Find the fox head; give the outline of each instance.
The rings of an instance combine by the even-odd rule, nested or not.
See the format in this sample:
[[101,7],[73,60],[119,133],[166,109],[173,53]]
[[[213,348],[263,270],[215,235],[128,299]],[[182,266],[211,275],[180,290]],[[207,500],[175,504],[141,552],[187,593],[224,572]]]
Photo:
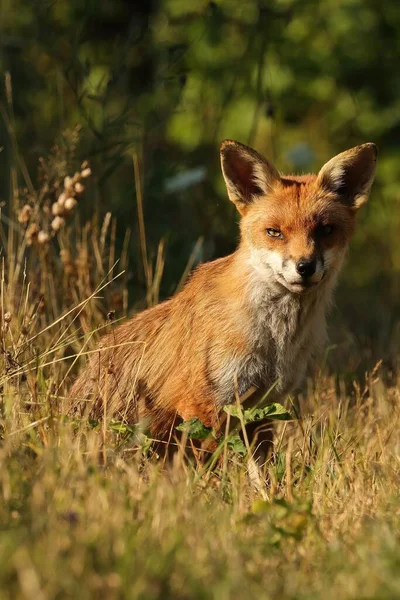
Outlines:
[[363,144],[337,155],[324,165],[317,175],[289,176],[281,175],[273,165],[254,150],[236,141],[226,140],[221,145],[221,163],[229,197],[236,206],[241,216],[241,245],[246,248],[250,263],[266,281],[273,281],[294,293],[303,293],[315,287],[338,271],[355,225],[355,216],[358,209],[367,201],[374,178],[377,153],[376,146],[372,143]]

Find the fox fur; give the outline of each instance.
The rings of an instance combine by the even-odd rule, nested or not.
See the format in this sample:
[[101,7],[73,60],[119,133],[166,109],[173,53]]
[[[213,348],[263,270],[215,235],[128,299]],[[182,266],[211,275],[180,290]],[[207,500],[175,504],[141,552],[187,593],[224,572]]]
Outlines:
[[[368,198],[374,177],[377,152],[374,143],[363,144],[338,155],[325,164],[317,175],[289,176],[280,175],[274,166],[252,149],[232,140],[221,143],[221,163],[229,197],[241,215],[239,246],[233,254],[202,265],[195,270],[182,290],[170,299],[138,314],[103,337],[71,389],[70,396],[74,409],[98,417],[106,408],[107,416],[132,423],[148,418],[153,437],[166,438],[177,417],[187,420],[197,416],[207,427],[220,428],[222,406],[235,401],[235,393],[244,394],[252,387],[262,391],[276,384],[269,399],[279,400],[299,385],[311,360],[321,352],[326,338],[326,314],[354,227],[356,211]],[[298,273],[300,263],[313,266],[307,278]]]

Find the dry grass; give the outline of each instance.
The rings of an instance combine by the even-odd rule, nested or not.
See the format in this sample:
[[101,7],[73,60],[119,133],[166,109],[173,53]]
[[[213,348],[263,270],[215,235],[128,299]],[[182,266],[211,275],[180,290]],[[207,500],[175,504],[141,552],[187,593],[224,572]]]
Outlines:
[[[323,373],[291,407],[298,419],[277,426],[274,458],[265,469],[269,484],[261,495],[249,482],[246,459],[227,452],[222,472],[203,470],[184,458],[184,446],[169,466],[148,451],[146,440],[135,431],[112,422],[99,424],[72,421],[65,416],[64,401],[75,360],[89,351],[99,329],[108,326],[109,311],[116,310],[117,319],[125,314],[127,303],[122,261],[115,267],[115,227],[110,216],[80,226],[76,216],[69,216],[59,229],[52,228],[49,211],[74,173],[68,170],[73,159],[57,152],[45,163],[39,191],[30,185],[22,195],[15,183],[8,216],[10,224],[2,231],[0,369],[1,386],[0,451],[0,598],[35,600],[68,598],[197,599],[260,598],[286,599],[317,598],[400,598],[399,505],[399,395],[397,381],[387,386],[380,377],[379,368],[351,388]],[[148,258],[143,220],[140,229],[149,304],[157,301],[164,257],[161,244],[154,270]],[[33,223],[49,237],[29,236]]]
[[224,478],[208,470],[200,479],[196,467],[178,459],[164,470],[158,460],[141,455],[133,438],[108,429],[105,441],[102,429],[64,421],[57,400],[30,411],[5,397],[0,465],[0,587],[4,598],[263,598],[394,598],[399,596],[399,460],[397,390],[387,390],[376,378],[365,396],[352,399],[338,396],[333,382],[325,378],[301,406],[301,420],[278,427],[275,460],[268,466],[269,484],[266,501],[249,484],[245,460],[230,455]]

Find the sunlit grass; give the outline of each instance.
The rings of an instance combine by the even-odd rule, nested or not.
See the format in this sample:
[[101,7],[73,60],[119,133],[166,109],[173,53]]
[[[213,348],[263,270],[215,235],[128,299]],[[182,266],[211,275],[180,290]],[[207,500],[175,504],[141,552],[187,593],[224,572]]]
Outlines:
[[398,441],[399,417],[397,391],[384,389],[378,380],[363,400],[338,397],[329,378],[319,384],[328,393],[311,395],[303,404],[301,421],[278,426],[275,455],[267,469],[266,500],[250,484],[245,459],[230,454],[226,474],[209,470],[199,480],[197,467],[178,454],[170,465],[154,456],[146,458],[131,439],[109,428],[105,443],[102,430],[85,423],[72,423],[42,407],[40,419],[29,413],[17,416],[14,397],[2,420],[4,430],[0,456],[0,586],[3,598],[121,598],[395,598],[399,592],[399,478]]

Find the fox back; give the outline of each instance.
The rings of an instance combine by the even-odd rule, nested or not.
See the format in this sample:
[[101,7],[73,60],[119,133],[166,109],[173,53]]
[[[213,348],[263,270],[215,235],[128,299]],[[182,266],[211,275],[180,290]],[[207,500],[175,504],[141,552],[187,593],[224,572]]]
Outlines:
[[374,144],[365,144],[339,154],[324,165],[317,175],[281,176],[273,165],[252,149],[237,142],[226,140],[221,145],[221,163],[229,197],[241,215],[239,247],[232,255],[198,266],[182,290],[170,299],[135,316],[103,337],[69,393],[74,409],[98,417],[106,410],[108,416],[129,422],[148,418],[153,436],[167,436],[177,416],[185,420],[196,416],[207,426],[218,429],[222,407],[250,389],[266,390],[272,386],[275,400],[299,386],[309,363],[322,350],[325,339],[325,315],[354,228],[357,209],[367,201],[374,177],[377,151]]

